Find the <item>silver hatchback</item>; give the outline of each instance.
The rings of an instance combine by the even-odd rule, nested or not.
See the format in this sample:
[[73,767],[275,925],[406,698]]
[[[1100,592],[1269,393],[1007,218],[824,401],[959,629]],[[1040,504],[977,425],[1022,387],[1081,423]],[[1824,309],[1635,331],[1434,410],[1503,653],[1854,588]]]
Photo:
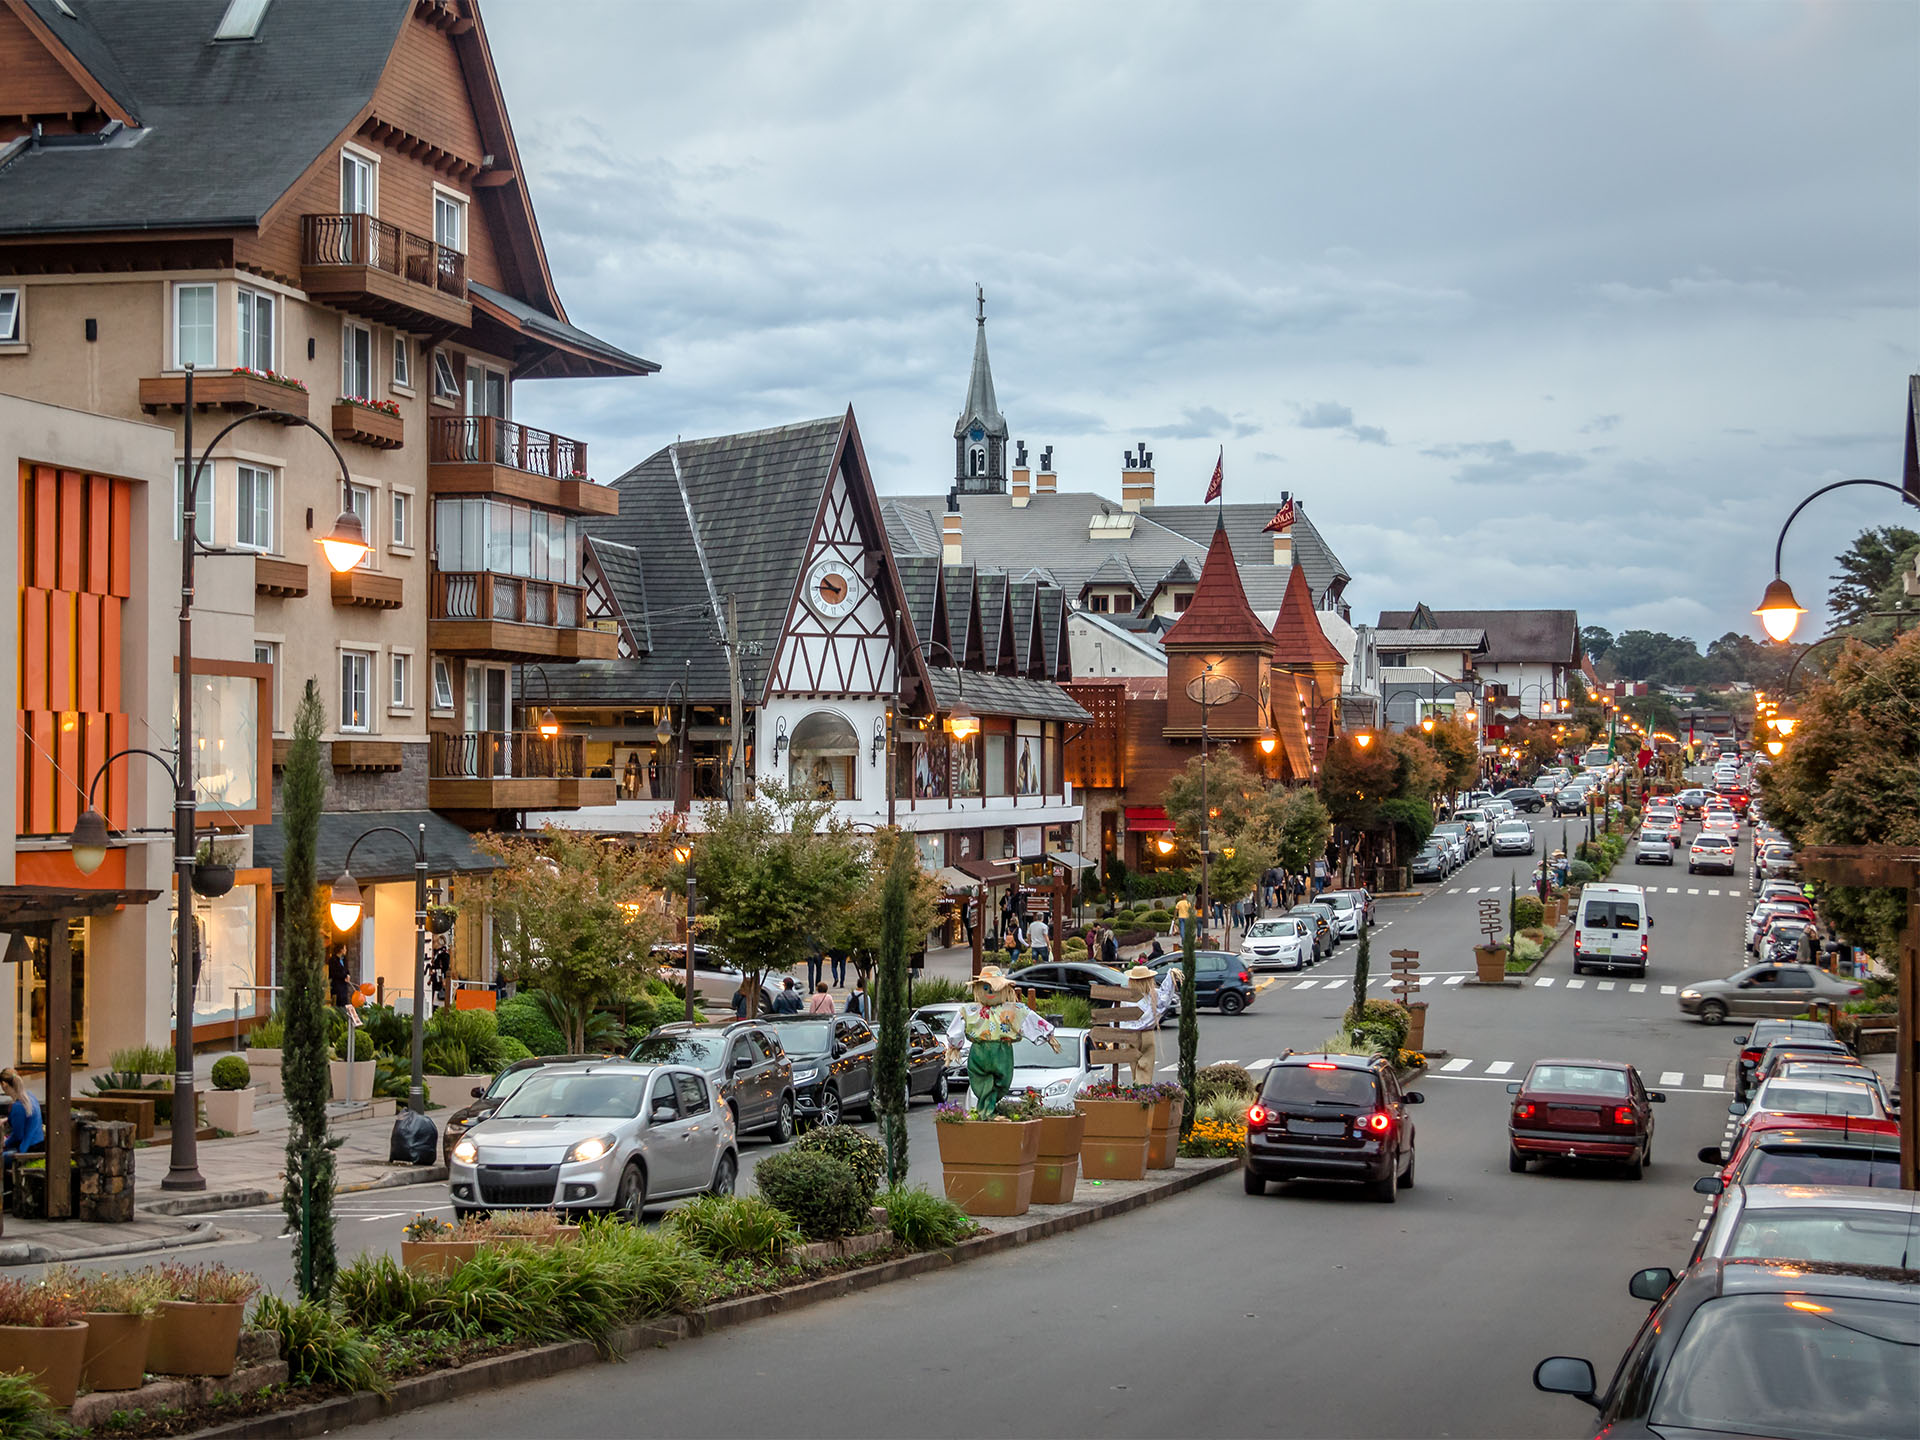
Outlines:
[[467,1132],[449,1153],[449,1188],[456,1216],[487,1209],[542,1208],[610,1212],[638,1224],[647,1205],[701,1192],[732,1193],[738,1174],[737,1141],[727,1105],[717,1102],[706,1074],[688,1066],[611,1063],[547,1067],[534,1075],[499,1108]]

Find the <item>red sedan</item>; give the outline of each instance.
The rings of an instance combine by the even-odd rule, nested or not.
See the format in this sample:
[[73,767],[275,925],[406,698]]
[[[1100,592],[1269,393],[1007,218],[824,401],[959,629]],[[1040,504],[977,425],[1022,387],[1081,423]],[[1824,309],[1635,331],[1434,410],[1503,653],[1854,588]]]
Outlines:
[[1626,1162],[1631,1178],[1639,1179],[1644,1165],[1650,1162],[1654,1123],[1650,1106],[1665,1101],[1663,1092],[1646,1090],[1635,1067],[1619,1062],[1571,1059],[1546,1059],[1535,1062],[1524,1080],[1507,1086],[1513,1097],[1509,1120],[1509,1171],[1522,1173],[1531,1159],[1613,1160]]

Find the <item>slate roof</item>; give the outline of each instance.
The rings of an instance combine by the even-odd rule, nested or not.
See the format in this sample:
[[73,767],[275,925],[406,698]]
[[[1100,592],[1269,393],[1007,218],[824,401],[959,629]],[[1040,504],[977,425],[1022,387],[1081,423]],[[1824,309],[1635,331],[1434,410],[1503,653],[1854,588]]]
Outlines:
[[661,368],[658,364],[630,354],[563,320],[557,319],[523,300],[470,279],[468,286],[470,293],[497,307],[531,335],[589,354],[640,374],[656,373]]
[[934,620],[940,580],[940,562],[936,556],[914,554],[897,556],[897,565],[906,602],[905,607],[913,628],[913,634],[924,643],[936,634]]
[[54,0],[27,0],[29,8],[137,125],[140,121],[139,100],[130,79],[101,35],[86,18],[87,7],[75,5],[69,0],[65,10]]
[[1007,613],[1009,580],[1004,573],[976,570],[976,579],[985,663],[988,668],[996,667],[1001,656]]
[[[1575,666],[1580,660],[1578,617],[1574,610],[1433,610],[1428,612],[1440,629],[1477,629],[1486,633],[1486,651],[1480,658],[1487,663],[1549,663]],[[1380,631],[1411,628],[1413,611],[1382,611],[1379,623]]]
[[1459,649],[1477,652],[1485,647],[1488,639],[1484,630],[1470,627],[1447,628],[1375,630],[1376,648],[1395,649]]
[[657,702],[684,675],[695,704],[724,703],[730,695],[726,658],[710,608],[721,596],[735,596],[741,641],[761,651],[746,663],[749,694],[763,685],[778,645],[846,417],[832,417],[747,433],[677,443],[683,485],[675,479],[671,447],[660,450],[614,482],[621,495],[618,515],[584,519],[586,533],[630,545],[641,557],[656,606],[651,615],[653,650],[639,659],[581,663],[549,669],[556,701]]
[[1079,596],[1084,598],[1086,591],[1093,586],[1114,587],[1124,585],[1130,587],[1136,595],[1144,595],[1146,588],[1139,580],[1129,560],[1122,554],[1111,554],[1106,557],[1097,568],[1079,588]]
[[1217,529],[1190,604],[1161,639],[1163,646],[1185,645],[1265,647],[1270,637],[1256,616],[1242,589],[1226,532]]
[[[316,877],[323,886],[335,879],[345,870],[347,852],[361,835],[379,826],[391,826],[412,837],[421,823],[426,825],[425,843],[431,877],[498,869],[498,863],[478,849],[470,833],[432,810],[324,813],[320,818],[316,848]],[[352,873],[359,882],[411,879],[414,873],[413,846],[388,833],[367,838],[354,853]],[[285,837],[281,814],[271,823],[252,827],[254,865],[271,869],[275,886],[285,885]]]
[[[1142,515],[1185,536],[1200,546],[1207,544],[1216,525],[1216,512],[1221,513],[1251,603],[1257,611],[1277,609],[1286,584],[1287,568],[1272,564],[1272,535],[1263,528],[1274,518],[1272,503],[1253,505],[1156,505],[1143,510]],[[1316,607],[1323,606],[1330,586],[1337,596],[1351,577],[1306,513],[1305,507],[1295,495],[1296,519],[1292,532],[1293,567],[1304,570]]]
[[948,600],[948,615],[951,647],[955,655],[965,660],[971,650],[980,648],[980,637],[974,633],[976,605],[975,592],[976,568],[965,564],[945,567],[943,577]]
[[1304,575],[1296,566],[1271,631],[1273,664],[1284,666],[1316,666],[1330,664],[1345,667],[1345,656],[1327,639],[1312,605]]
[[893,499],[882,499],[881,515],[888,532],[889,542],[898,557],[910,554],[938,556],[942,553],[942,532],[934,516],[925,509]]
[[638,551],[629,545],[590,535],[585,538],[585,546],[598,565],[635,648],[644,654],[652,649],[652,639],[646,601],[643,567]]
[[1050,681],[968,671],[961,680],[959,673],[948,667],[929,667],[936,709],[949,710],[961,699],[974,713],[1084,722],[1093,717],[1058,684]]

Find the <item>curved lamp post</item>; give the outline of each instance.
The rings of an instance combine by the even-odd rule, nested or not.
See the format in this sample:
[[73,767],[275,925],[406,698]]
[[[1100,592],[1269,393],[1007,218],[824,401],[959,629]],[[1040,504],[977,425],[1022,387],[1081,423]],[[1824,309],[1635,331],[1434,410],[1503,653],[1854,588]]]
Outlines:
[[1806,609],[1800,605],[1782,574],[1782,552],[1788,529],[1804,508],[1815,499],[1838,489],[1854,486],[1869,486],[1891,490],[1909,504],[1920,504],[1920,500],[1900,485],[1887,481],[1869,478],[1856,478],[1834,482],[1816,490],[1801,500],[1789,514],[1779,533],[1775,553],[1775,576],[1766,588],[1760,603],[1752,613],[1759,617],[1768,635],[1777,642],[1783,643],[1790,639]]
[[416,1114],[424,1112],[423,1061],[425,1011],[425,966],[428,928],[425,826],[422,822],[413,836],[394,826],[375,826],[361,833],[351,844],[344,859],[342,874],[332,883],[329,910],[334,928],[343,935],[352,931],[362,917],[364,905],[361,889],[351,873],[352,858],[359,845],[372,835],[385,833],[403,840],[414,852],[416,935],[409,1091],[409,1108]]

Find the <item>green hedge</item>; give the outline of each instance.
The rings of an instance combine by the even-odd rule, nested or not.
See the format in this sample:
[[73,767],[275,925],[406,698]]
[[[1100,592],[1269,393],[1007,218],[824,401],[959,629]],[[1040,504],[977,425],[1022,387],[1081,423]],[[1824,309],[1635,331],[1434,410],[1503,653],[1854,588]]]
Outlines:
[[[851,1164],[821,1151],[794,1148],[759,1161],[754,1174],[761,1195],[790,1218],[808,1240],[831,1240],[865,1229],[874,1192],[864,1185]],[[855,1133],[843,1127],[826,1127],[812,1134]]]
[[557,1055],[566,1053],[565,1038],[547,1015],[532,993],[522,992],[499,1004],[496,1021],[498,1034],[519,1040],[532,1055]]

